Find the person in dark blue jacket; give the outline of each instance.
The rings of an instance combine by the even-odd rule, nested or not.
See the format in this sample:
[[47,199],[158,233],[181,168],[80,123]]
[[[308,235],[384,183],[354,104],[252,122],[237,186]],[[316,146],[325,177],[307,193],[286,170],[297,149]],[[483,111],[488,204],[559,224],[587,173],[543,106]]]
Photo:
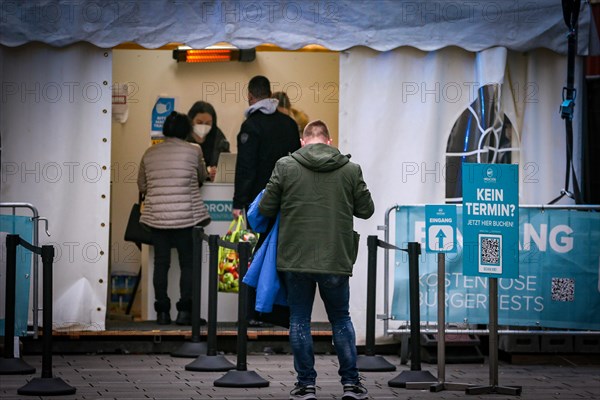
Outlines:
[[300,141],[297,124],[293,119],[277,110],[278,100],[271,98],[270,80],[263,76],[255,76],[248,83],[248,102],[250,107],[245,111],[246,119],[242,124],[237,139],[237,155],[233,204],[233,211],[234,217],[238,217],[242,210],[247,208],[257,195],[266,185],[270,177],[276,162],[282,157],[286,156],[300,148]]
[[[246,119],[242,124],[237,139],[237,152],[233,204],[233,217],[237,218],[243,210],[247,210],[249,206],[255,198],[266,185],[277,161],[300,148],[300,141],[297,124],[291,117],[277,110],[279,100],[273,99],[269,79],[261,75],[252,77],[248,85],[248,101],[249,107],[245,113]],[[256,293],[252,288],[249,292],[247,314],[249,326],[262,326],[261,320],[275,323],[279,325],[287,326],[289,309],[276,309],[271,316],[257,314],[254,309]],[[257,251],[267,236],[275,220],[273,220],[265,233],[260,235],[255,251]]]

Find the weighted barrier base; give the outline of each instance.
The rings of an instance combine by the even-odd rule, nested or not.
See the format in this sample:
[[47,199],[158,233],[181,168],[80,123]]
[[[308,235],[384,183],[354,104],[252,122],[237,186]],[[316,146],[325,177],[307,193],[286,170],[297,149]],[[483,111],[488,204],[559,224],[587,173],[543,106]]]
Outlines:
[[473,386],[472,384],[460,383],[443,382],[430,386],[430,392],[438,392],[446,390],[451,391],[464,391]]
[[395,371],[397,367],[390,363],[381,356],[374,356],[360,355],[357,359],[357,366],[359,371],[364,372],[380,372]]
[[254,371],[241,371],[235,370],[233,371],[229,371],[222,377],[214,381],[214,386],[219,387],[227,387],[250,388],[269,387],[269,381],[267,381],[261,377]]
[[202,342],[198,341],[199,342],[187,342],[183,343],[181,347],[177,350],[171,353],[171,356],[175,357],[190,358],[195,358],[199,356],[207,353],[207,346],[206,342]]
[[451,391],[464,391],[468,388],[473,387],[473,384],[460,383],[442,382],[434,383],[434,384],[427,382],[406,382],[406,389],[411,390],[422,390],[429,389],[430,392],[438,392],[446,390]]
[[219,355],[212,356],[204,355],[200,355],[197,359],[190,363],[185,366],[185,370],[192,371],[214,372],[229,371],[237,367],[223,356]]
[[465,393],[470,395],[487,394],[502,394],[519,396],[521,394],[522,388],[521,386],[510,387],[498,386],[473,386],[466,389]]
[[0,358],[0,375],[33,374],[37,370],[21,359],[19,358]]
[[34,378],[27,384],[17,390],[17,393],[21,395],[44,396],[52,396],[71,395],[76,393],[76,388],[73,387],[64,382],[62,378]]
[[388,382],[388,386],[393,387],[406,388],[406,384],[410,382],[419,383],[423,382],[427,382],[433,384],[437,383],[437,379],[428,371],[404,371],[396,377],[389,381]]

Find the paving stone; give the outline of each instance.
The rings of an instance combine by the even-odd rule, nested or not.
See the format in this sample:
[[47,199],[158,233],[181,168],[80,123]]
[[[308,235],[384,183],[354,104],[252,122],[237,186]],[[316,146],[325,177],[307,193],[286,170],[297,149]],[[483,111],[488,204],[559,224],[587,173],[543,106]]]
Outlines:
[[[154,399],[177,400],[181,399],[240,400],[285,400],[294,385],[296,379],[292,355],[249,355],[247,359],[247,370],[255,372],[270,383],[267,388],[226,388],[214,386],[214,381],[224,376],[226,372],[202,372],[186,371],[184,366],[194,360],[173,357],[166,355],[105,355],[66,355],[53,357],[53,375],[63,379],[78,391],[72,396],[59,396],[61,400],[115,399],[119,400]],[[490,394],[466,396],[473,400],[585,400],[600,400],[600,366],[593,365],[577,366],[568,363],[564,365],[516,365],[500,363],[498,373],[499,386],[519,385],[523,387],[521,396]],[[401,365],[399,357],[386,355],[387,360],[398,367],[397,371],[387,372],[362,372],[365,386],[369,389],[371,399],[450,400],[465,398],[464,391],[442,391],[434,394],[428,390],[411,390],[390,387],[387,383],[403,371],[410,370],[410,366]],[[317,355],[316,360],[318,395],[319,399],[341,399],[342,389],[339,381],[337,357],[330,355]],[[38,369],[34,375],[0,375],[0,400],[43,399],[57,399],[49,396],[19,396],[16,391],[34,377],[39,377],[41,372],[41,356],[28,356],[26,362]],[[489,385],[489,364],[452,364],[446,366],[446,382],[467,383],[483,386]],[[428,370],[436,377],[437,366],[428,366],[422,370]],[[230,361],[236,361],[236,355],[229,357]]]

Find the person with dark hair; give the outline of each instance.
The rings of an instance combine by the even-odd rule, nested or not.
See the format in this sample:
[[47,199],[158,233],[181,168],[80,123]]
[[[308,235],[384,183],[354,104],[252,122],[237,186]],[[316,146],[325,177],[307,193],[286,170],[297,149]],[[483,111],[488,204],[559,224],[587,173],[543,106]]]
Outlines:
[[171,304],[167,291],[172,246],[177,249],[181,272],[179,285],[180,291],[180,298],[176,305],[178,312],[175,322],[179,325],[191,325],[192,281],[192,255],[193,251],[192,230],[195,225],[204,226],[210,224],[210,216],[200,193],[200,187],[207,177],[207,172],[201,147],[184,141],[192,131],[192,125],[187,115],[173,112],[165,120],[163,127],[164,141],[147,149],[143,156],[140,164],[137,183],[139,191],[145,196],[140,222],[151,229],[154,249],[154,267],[153,282],[155,294],[154,308],[157,313],[157,323],[162,325],[171,324],[170,310]]
[[286,287],[290,316],[289,338],[298,382],[290,393],[290,399],[316,400],[316,373],[311,332],[311,316],[317,286],[332,327],[333,341],[339,363],[339,373],[343,387],[342,400],[368,399],[368,390],[361,384],[357,364],[357,356],[355,332],[349,311],[350,286],[349,281],[358,252],[358,233],[353,231],[353,216],[367,220],[374,214],[374,205],[371,195],[363,178],[361,168],[332,146],[327,126],[319,120],[308,124],[303,133],[302,148],[277,162],[258,206],[261,215],[272,218],[279,216],[276,265]]
[[214,181],[219,158],[221,152],[230,152],[230,145],[225,136],[217,125],[217,115],[215,109],[210,103],[202,101],[197,101],[192,105],[187,114],[192,124],[193,132],[186,138],[189,142],[199,144],[202,148],[205,161],[209,174],[209,179]]
[[297,125],[292,118],[277,111],[278,100],[271,98],[270,80],[263,76],[255,76],[248,83],[248,101],[249,107],[245,113],[246,119],[242,124],[237,139],[238,154],[236,164],[236,168],[233,203],[233,209],[234,217],[239,216],[243,209],[247,209],[249,205],[265,186],[278,159],[300,148]]
[[[300,148],[297,123],[290,117],[277,111],[278,100],[271,97],[270,81],[265,76],[255,76],[248,83],[248,101],[249,107],[245,113],[246,119],[242,124],[237,139],[237,147],[238,151],[235,176],[233,203],[233,217],[237,218],[242,212],[246,210],[268,181],[277,160]],[[271,315],[258,314],[254,311],[256,291],[250,287],[248,298],[247,318],[250,326],[262,326],[261,320],[267,319],[279,325],[287,326],[288,321],[287,306],[284,310],[275,309]],[[273,224],[271,223],[265,232],[260,235],[255,251],[261,246],[268,234]]]
[[270,81],[265,76],[257,75],[252,78],[249,82],[248,87],[248,101],[252,104],[256,102],[266,98],[271,97],[271,93]]

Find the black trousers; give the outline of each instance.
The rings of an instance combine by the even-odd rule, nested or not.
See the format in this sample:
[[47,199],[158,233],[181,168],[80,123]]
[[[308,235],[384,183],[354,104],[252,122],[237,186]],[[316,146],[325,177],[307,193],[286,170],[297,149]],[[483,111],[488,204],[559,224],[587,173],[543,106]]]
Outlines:
[[168,286],[168,272],[170,268],[171,248],[176,248],[178,255],[181,271],[179,284],[180,294],[180,298],[176,305],[178,311],[191,311],[192,299],[192,278],[193,250],[192,227],[180,229],[160,229],[152,228],[152,238],[155,252],[154,257],[154,265],[153,284],[155,292],[155,300],[154,307],[157,312],[169,312],[171,307],[171,302],[167,292]]

